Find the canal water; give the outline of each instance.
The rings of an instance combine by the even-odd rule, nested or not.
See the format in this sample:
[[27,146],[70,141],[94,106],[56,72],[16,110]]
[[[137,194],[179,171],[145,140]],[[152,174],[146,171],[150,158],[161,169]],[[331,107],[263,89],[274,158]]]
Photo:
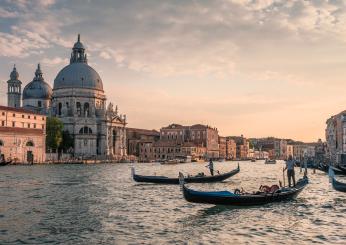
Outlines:
[[[310,185],[293,201],[246,208],[233,208],[221,206],[186,203],[178,186],[139,184],[131,180],[130,167],[134,166],[137,172],[144,175],[156,174],[176,177],[179,171],[192,174],[200,172],[208,172],[204,163],[193,163],[177,165],[161,165],[157,163],[134,164],[76,165],[14,166],[0,167],[0,244],[179,244],[312,244],[346,244],[346,194],[334,191],[329,183],[326,174],[318,171],[314,174],[309,169]],[[257,190],[261,184],[277,184],[282,178],[282,162],[272,165],[265,165],[262,161],[252,162],[240,162],[241,172],[225,182],[212,184],[189,184],[196,190],[233,190],[241,186],[247,191]],[[223,172],[236,168],[237,162],[223,162],[214,164],[217,170]]]

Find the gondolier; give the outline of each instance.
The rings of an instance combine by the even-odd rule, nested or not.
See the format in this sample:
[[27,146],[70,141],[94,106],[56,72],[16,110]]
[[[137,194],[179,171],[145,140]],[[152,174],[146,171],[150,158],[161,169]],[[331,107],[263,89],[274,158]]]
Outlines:
[[210,159],[209,164],[205,166],[209,168],[210,172],[211,175],[214,176],[214,165],[212,159]]
[[291,178],[293,181],[293,186],[295,186],[296,185],[295,178],[294,165],[295,167],[295,161],[292,156],[291,154],[286,162],[286,166],[283,170],[284,172],[287,168],[287,175],[289,186],[290,188],[291,186]]

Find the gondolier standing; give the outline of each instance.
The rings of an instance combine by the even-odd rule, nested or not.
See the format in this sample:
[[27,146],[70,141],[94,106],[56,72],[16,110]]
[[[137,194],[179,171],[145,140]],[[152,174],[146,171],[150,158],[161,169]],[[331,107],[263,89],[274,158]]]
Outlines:
[[210,159],[209,164],[205,166],[208,167],[212,176],[214,176],[214,165],[212,159]]
[[293,186],[295,186],[296,185],[295,178],[294,165],[295,167],[295,159],[294,161],[291,154],[286,162],[286,166],[283,170],[284,172],[287,168],[287,175],[289,186],[290,188],[291,186],[291,178],[293,181]]

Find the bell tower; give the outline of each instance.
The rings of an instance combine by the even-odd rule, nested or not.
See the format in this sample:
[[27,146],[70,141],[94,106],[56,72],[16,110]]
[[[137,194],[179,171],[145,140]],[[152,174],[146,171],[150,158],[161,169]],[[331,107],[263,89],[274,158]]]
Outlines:
[[8,100],[7,104],[9,107],[13,107],[17,108],[21,107],[21,84],[23,83],[19,80],[19,74],[16,69],[15,64],[12,71],[10,74],[10,80],[7,81],[8,87],[8,91],[7,96],[8,94]]

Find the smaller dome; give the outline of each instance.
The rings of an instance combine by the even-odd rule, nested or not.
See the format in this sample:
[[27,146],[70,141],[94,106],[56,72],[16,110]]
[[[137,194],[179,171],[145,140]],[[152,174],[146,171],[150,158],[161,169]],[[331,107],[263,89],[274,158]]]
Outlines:
[[28,99],[51,99],[52,95],[52,89],[49,84],[46,83],[43,78],[43,74],[40,68],[40,66],[38,63],[38,67],[35,73],[35,77],[34,77],[33,81],[26,85],[23,91],[23,100]]

